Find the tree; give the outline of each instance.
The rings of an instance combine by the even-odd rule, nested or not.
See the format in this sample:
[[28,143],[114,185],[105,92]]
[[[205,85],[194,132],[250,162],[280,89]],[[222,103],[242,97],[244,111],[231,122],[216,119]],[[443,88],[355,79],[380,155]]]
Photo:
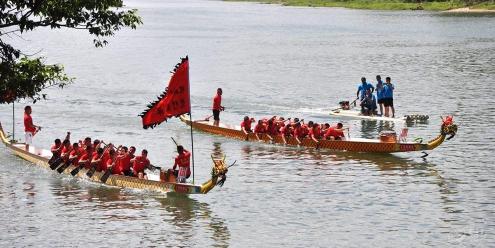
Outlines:
[[136,28],[142,22],[135,9],[129,10],[123,10],[123,0],[0,0],[0,104],[12,102],[19,99],[29,98],[35,101],[44,98],[46,95],[39,93],[44,89],[51,87],[63,87],[72,82],[72,78],[68,77],[64,72],[63,65],[48,65],[44,63],[44,58],[37,58],[24,54],[20,50],[5,42],[5,38],[17,36],[40,27],[48,27],[52,29],[65,28],[87,30],[89,34],[95,37],[93,41],[96,47],[102,47],[108,43],[104,38],[113,36],[115,32],[124,27]]

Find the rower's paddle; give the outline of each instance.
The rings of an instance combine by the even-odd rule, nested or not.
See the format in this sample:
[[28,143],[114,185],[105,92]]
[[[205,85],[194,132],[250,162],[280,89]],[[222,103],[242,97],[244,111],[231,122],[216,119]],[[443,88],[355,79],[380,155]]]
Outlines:
[[61,174],[63,172],[69,167],[74,160],[75,159],[68,159],[67,162],[66,162],[61,166],[57,169],[57,172]]
[[349,104],[351,106],[352,105],[356,106],[356,102],[359,98],[358,96],[354,101]]
[[104,174],[100,179],[101,182],[106,183],[106,182],[111,174],[112,170],[112,167],[109,168],[108,167]]
[[49,166],[50,164],[50,169],[55,170],[63,161],[61,157],[52,157],[48,162]]
[[178,146],[180,146],[178,144],[173,137],[170,137],[177,147]]
[[70,173],[72,176],[76,176],[79,172],[84,166],[85,165],[81,165],[79,164],[76,168],[71,171]]
[[207,117],[202,120],[198,120],[194,122],[203,121],[209,121],[212,116],[213,118],[213,115],[211,115]]
[[96,169],[96,166],[92,166],[88,171],[86,174],[87,177],[91,178],[96,171],[97,167]]

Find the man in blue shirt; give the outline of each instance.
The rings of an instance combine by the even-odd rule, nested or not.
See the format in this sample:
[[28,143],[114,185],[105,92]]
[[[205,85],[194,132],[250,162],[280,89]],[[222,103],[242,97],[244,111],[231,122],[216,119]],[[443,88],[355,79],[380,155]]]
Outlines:
[[385,116],[388,117],[389,117],[389,109],[393,110],[392,111],[392,118],[396,117],[395,116],[395,110],[393,104],[393,92],[395,88],[393,84],[391,83],[391,79],[390,77],[386,77],[386,82],[383,87],[383,100],[383,104],[385,108]]
[[380,114],[382,117],[383,113],[383,89],[384,85],[381,79],[381,77],[382,76],[378,75],[376,77],[377,82],[376,87],[376,96],[380,111]]
[[374,91],[374,86],[371,84],[366,82],[366,78],[364,77],[361,78],[361,83],[358,88],[357,93],[357,98],[358,98],[362,101],[368,89],[370,89],[372,94]]

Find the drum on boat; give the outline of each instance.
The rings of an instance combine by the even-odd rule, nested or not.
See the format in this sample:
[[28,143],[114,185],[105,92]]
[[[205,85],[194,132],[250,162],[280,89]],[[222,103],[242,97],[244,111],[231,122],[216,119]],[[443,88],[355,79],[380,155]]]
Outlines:
[[397,135],[395,131],[383,131],[379,133],[380,138],[380,142],[389,143],[396,143],[397,141]]

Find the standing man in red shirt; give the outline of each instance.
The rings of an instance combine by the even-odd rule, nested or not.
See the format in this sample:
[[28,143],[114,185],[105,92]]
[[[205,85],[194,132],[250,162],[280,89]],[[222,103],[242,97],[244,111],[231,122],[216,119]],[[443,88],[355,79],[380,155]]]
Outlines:
[[29,152],[29,147],[32,143],[32,139],[35,134],[36,134],[39,129],[40,131],[40,127],[33,124],[33,121],[31,115],[32,111],[31,106],[27,106],[23,109],[25,110],[24,115],[25,138],[25,150]]
[[217,94],[214,96],[213,101],[213,108],[212,106],[214,120],[214,124],[215,126],[219,126],[220,117],[219,116],[221,111],[224,111],[225,107],[221,106],[222,97],[221,99],[222,93],[222,89],[220,88],[217,89]]

